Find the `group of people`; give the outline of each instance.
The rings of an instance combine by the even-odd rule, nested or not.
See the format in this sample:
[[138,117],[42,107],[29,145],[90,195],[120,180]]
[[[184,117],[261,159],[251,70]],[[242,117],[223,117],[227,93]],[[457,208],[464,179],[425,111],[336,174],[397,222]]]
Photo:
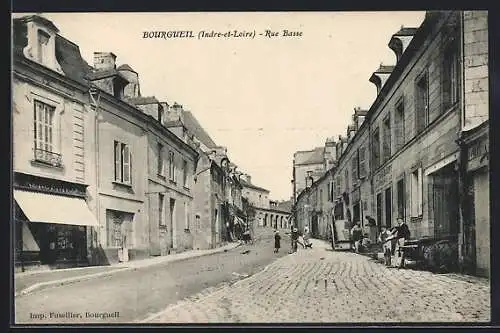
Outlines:
[[[410,238],[410,231],[406,223],[399,217],[397,221],[397,226],[390,228],[382,227],[382,232],[380,233],[379,240],[383,244],[384,261],[387,266],[391,266],[391,258],[394,254],[397,245],[403,246],[405,241]],[[402,251],[400,261],[401,259],[401,266],[404,262],[404,251]]]
[[[310,241],[310,233],[308,227],[305,227],[302,236],[299,232],[297,228],[292,226],[290,234],[291,242],[291,253],[297,252],[298,244],[299,244],[304,248],[310,247],[313,245]],[[274,247],[274,253],[278,253],[281,246],[280,241],[281,241],[281,237],[278,230],[275,230],[274,239],[275,242]],[[299,239],[302,238],[302,241]]]

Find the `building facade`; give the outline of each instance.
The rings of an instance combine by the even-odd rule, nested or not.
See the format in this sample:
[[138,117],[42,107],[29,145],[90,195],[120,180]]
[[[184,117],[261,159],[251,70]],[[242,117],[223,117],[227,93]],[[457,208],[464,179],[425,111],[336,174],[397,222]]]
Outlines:
[[[489,184],[487,161],[488,123],[487,12],[440,11],[427,13],[420,28],[403,28],[392,36],[388,46],[396,53],[396,66],[380,66],[369,79],[377,88],[377,98],[367,112],[354,111],[354,123],[348,126],[347,137],[339,137],[337,145],[337,161],[333,169],[334,199],[334,220],[345,220],[348,228],[359,220],[372,239],[376,239],[373,228],[378,232],[382,226],[393,227],[399,218],[406,222],[413,238],[427,238],[446,243],[457,262],[463,265],[466,260],[481,274],[486,275],[489,264]],[[324,176],[297,198],[295,209],[299,223],[310,224],[328,205],[318,208],[320,194],[331,180]],[[470,197],[451,196],[446,193],[460,193],[461,186]],[[357,122],[356,112],[364,118]]]
[[59,35],[57,27],[51,22],[39,16],[26,16],[13,21],[12,123],[13,127],[13,176],[14,218],[15,260],[16,268],[53,267],[79,266],[87,263],[92,242],[91,231],[97,227],[97,221],[86,202],[92,165],[87,158],[86,146],[88,142],[86,123],[93,118],[86,107],[87,99],[87,86],[79,73],[86,65],[74,61],[81,58],[77,46]]

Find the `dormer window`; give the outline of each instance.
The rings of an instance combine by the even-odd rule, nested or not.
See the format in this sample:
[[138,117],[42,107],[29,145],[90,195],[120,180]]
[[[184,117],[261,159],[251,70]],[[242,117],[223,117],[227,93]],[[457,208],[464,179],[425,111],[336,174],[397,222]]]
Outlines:
[[37,58],[39,63],[44,64],[48,64],[48,58],[49,52],[48,48],[50,36],[49,34],[41,30],[38,30],[38,56]]

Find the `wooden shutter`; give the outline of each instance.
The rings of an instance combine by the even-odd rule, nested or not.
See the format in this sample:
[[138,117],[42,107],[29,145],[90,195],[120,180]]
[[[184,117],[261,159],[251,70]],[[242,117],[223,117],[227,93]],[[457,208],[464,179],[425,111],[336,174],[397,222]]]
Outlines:
[[127,144],[122,144],[122,156],[123,174],[123,182],[126,183],[130,183],[130,150]]
[[122,181],[121,164],[121,145],[118,141],[114,141],[114,157],[115,165],[114,180],[117,181]]

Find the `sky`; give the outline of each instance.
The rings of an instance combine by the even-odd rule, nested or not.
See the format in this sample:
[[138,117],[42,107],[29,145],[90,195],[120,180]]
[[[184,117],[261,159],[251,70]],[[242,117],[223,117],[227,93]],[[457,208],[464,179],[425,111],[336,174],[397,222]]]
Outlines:
[[[161,101],[176,102],[191,111],[218,145],[227,147],[229,159],[238,165],[238,170],[251,174],[253,184],[269,189],[273,200],[288,200],[292,194],[292,160],[295,151],[312,149],[323,145],[327,137],[337,137],[345,134],[355,108],[368,109],[376,98],[376,87],[367,80],[380,64],[395,65],[396,58],[388,43],[392,35],[402,27],[419,27],[426,12],[332,12],[212,13],[42,13],[60,29],[59,34],[79,45],[82,56],[89,64],[93,65],[93,52],[113,52],[117,57],[117,66],[127,63],[139,74],[141,95],[154,96]],[[223,32],[234,30],[256,32],[255,38],[214,38],[144,39],[144,31],[166,31],[189,30],[196,36],[200,30]],[[300,37],[282,37],[284,29],[302,33]],[[278,37],[259,36],[266,30],[280,33]]]

